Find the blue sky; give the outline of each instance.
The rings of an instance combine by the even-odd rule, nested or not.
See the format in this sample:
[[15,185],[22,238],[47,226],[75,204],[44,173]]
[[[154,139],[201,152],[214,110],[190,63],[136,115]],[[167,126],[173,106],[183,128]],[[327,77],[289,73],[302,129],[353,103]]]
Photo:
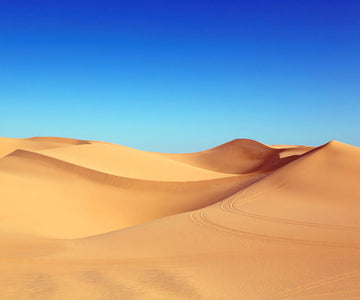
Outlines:
[[144,150],[166,152],[189,152],[202,150],[238,138],[251,138],[270,144],[300,144],[319,145],[333,139],[360,146],[360,1],[196,1],[133,1],[2,0],[0,4],[0,136],[13,137],[46,136],[61,136],[109,141]]

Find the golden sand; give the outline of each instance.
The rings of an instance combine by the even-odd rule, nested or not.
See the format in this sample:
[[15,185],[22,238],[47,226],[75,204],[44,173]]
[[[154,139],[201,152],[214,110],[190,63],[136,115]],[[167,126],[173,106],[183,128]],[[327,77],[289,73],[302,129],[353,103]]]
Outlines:
[[360,299],[360,148],[334,141],[319,147],[282,145],[270,146],[248,139],[236,140],[202,152],[183,154],[170,154],[146,152],[110,143],[60,138],[39,137],[26,139],[0,138],[0,299],[55,299],[319,299]]

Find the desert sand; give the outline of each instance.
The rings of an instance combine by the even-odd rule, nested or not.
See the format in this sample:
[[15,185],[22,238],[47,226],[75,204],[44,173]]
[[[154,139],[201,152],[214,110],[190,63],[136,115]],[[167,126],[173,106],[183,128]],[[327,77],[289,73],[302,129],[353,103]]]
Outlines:
[[171,154],[147,152],[111,143],[51,137],[36,137],[24,139],[0,138],[0,299],[56,299],[319,299],[360,299],[360,148],[334,141],[318,147],[291,145],[267,145],[249,139],[238,139],[205,151],[183,154]]

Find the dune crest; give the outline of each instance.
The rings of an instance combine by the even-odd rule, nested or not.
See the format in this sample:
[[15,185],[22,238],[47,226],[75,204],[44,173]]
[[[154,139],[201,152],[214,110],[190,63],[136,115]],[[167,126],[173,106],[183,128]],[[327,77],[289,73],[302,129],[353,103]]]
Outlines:
[[[35,235],[58,238],[73,238],[93,235],[131,226],[158,218],[200,208],[220,200],[263,176],[264,175],[251,173],[242,175],[217,173],[173,161],[158,155],[109,144],[92,142],[88,144],[81,143],[65,147],[34,151],[18,149],[0,159],[0,175],[2,195],[3,219],[0,223],[0,231]],[[115,171],[123,170],[120,174],[128,175],[134,173],[129,157],[133,160],[136,167],[141,162],[148,165],[136,168],[135,173],[144,170],[144,179],[117,175]],[[105,167],[110,165],[112,161],[118,161],[119,165],[112,169],[114,173],[104,172]],[[164,169],[168,172],[164,175],[160,174]],[[87,161],[90,167],[85,167]],[[148,173],[152,168],[153,174]]]
[[284,145],[269,146],[249,139],[238,139],[211,149],[195,153],[181,154],[151,153],[109,143],[57,138],[4,139],[0,140],[0,204],[1,208],[0,223],[1,260],[0,291],[2,299],[251,299],[360,299],[359,283],[360,279],[360,148],[335,141],[316,147]]
[[82,145],[63,148],[56,148],[41,150],[36,152],[44,155],[102,172],[125,177],[149,180],[172,181],[188,181],[212,179],[232,176],[233,174],[229,174],[207,170],[170,159],[161,153],[152,153],[138,150],[123,146],[101,142],[90,142],[92,143]]
[[299,156],[310,149],[304,148],[300,149],[296,152],[292,149],[293,154],[289,155],[285,155],[283,154],[289,150],[282,148],[279,149],[270,147],[266,145],[250,139],[237,139],[211,149],[200,152],[185,154],[168,154],[169,157],[188,164],[213,171],[234,174],[244,174],[252,172],[264,172],[274,170],[299,157]]
[[9,154],[17,149],[30,150],[41,150],[62,147],[66,147],[70,145],[77,145],[88,144],[89,141],[68,138],[50,137],[36,137],[20,139],[10,138],[6,138],[0,137],[0,158]]

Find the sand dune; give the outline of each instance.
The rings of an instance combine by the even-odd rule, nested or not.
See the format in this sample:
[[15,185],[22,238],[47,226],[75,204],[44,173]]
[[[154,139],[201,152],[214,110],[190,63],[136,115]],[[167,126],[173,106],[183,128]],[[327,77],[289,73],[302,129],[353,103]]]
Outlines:
[[[270,171],[279,167],[297,158],[305,152],[311,150],[307,147],[302,147],[296,151],[292,148],[273,148],[259,142],[247,139],[237,139],[227,143],[205,151],[195,153],[183,154],[168,154],[168,157],[198,167],[219,172],[234,174],[240,174],[252,172]],[[286,155],[289,151],[291,151],[291,154]]]
[[114,144],[94,141],[88,144],[63,148],[54,148],[38,151],[37,152],[42,154],[89,168],[110,174],[139,179],[167,181],[186,181],[211,179],[231,176],[231,175],[200,168],[170,159],[166,155],[159,153],[152,153],[138,150],[127,147]]
[[[0,163],[0,174],[2,197],[2,211],[4,215],[1,230],[6,231],[43,235],[51,237],[70,238],[95,234],[130,226],[157,218],[203,207],[220,200],[238,190],[246,184],[259,178],[259,174],[238,175],[225,178],[221,177],[210,180],[202,180],[178,182],[145,180],[123,177],[102,172],[27,150],[16,150],[2,159]],[[173,167],[173,172],[178,171]]]
[[86,144],[89,142],[87,141],[75,139],[54,137],[38,137],[19,139],[10,138],[6,138],[0,137],[0,157],[5,156],[17,149],[32,150],[40,150],[53,148],[64,147],[71,145],[77,145]]
[[7,153],[0,161],[0,229],[1,253],[0,291],[3,299],[360,299],[360,188],[360,148],[333,141],[318,148],[286,145],[269,146],[250,140],[236,140],[209,150],[187,154],[149,153],[102,142],[48,139],[29,142],[1,139],[1,153]]

